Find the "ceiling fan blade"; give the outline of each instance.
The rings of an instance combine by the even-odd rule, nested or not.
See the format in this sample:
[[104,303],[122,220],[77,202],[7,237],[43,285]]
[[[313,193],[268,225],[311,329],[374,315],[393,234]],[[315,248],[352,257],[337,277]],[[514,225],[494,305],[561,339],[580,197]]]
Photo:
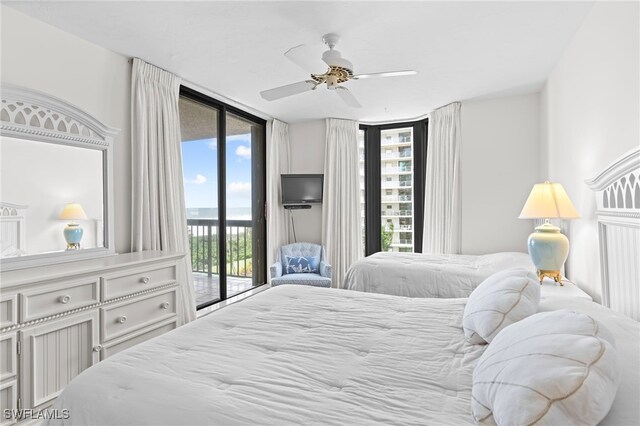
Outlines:
[[351,92],[347,88],[342,86],[338,86],[335,91],[338,95],[348,106],[356,108],[362,108],[362,106],[357,100]]
[[418,72],[414,70],[404,70],[402,71],[394,71],[374,73],[354,75],[352,78],[355,79],[378,78],[376,77],[390,77],[403,76],[414,75]]
[[320,53],[316,47],[312,45],[306,45],[302,44],[290,49],[283,55],[300,67],[310,73],[315,74],[322,74],[327,70],[327,66],[320,58]]
[[314,89],[317,83],[312,80],[308,80],[304,81],[282,86],[260,92],[261,97],[267,101],[271,101],[290,96],[305,92]]

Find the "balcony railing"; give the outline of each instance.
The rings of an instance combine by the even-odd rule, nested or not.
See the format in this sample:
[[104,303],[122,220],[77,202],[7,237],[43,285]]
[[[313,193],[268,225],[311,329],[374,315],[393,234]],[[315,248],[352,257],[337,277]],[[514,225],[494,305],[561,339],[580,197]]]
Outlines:
[[381,168],[381,173],[384,174],[390,174],[407,173],[412,171],[411,167],[409,166],[405,166],[401,167],[387,167]]
[[[219,274],[218,261],[218,251],[220,234],[219,229],[219,221],[215,219],[188,219],[187,222],[190,245],[193,272],[205,273],[209,276]],[[252,277],[252,220],[227,220],[225,236],[226,240],[226,270],[228,276],[237,277]]]
[[382,210],[381,213],[382,216],[412,216],[412,211],[410,210]]
[[409,151],[406,152],[402,151],[400,152],[384,153],[380,154],[382,159],[403,158],[411,158],[413,154]]
[[401,195],[397,196],[382,196],[381,199],[382,202],[410,202],[412,197],[410,196],[412,195]]
[[399,239],[395,241],[391,244],[395,244],[406,245],[413,244],[413,241],[410,239]]
[[393,138],[387,139],[385,138],[380,141],[381,145],[393,145],[406,144],[410,144],[412,139],[408,138]]
[[412,185],[412,181],[408,180],[410,181],[385,181],[381,182],[381,187],[385,188],[404,187],[411,187]]

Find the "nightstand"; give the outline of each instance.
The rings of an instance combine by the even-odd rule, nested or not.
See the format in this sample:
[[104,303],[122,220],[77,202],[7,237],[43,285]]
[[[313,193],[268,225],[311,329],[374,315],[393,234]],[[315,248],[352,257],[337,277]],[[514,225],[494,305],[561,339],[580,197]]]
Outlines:
[[585,299],[591,301],[594,299],[590,296],[573,283],[564,279],[562,287],[551,279],[544,279],[541,285],[541,300],[548,298],[555,298],[564,297]]

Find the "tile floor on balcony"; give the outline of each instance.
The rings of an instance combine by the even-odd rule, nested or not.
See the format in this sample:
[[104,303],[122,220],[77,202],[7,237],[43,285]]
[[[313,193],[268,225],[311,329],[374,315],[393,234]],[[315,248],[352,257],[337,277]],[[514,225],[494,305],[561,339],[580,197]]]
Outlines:
[[[212,300],[216,300],[220,298],[219,289],[219,282],[218,275],[213,275],[209,277],[206,273],[201,273],[193,272],[194,287],[196,299],[196,306],[208,302]],[[252,278],[227,277],[227,296],[230,297],[236,294],[249,289],[253,287]]]

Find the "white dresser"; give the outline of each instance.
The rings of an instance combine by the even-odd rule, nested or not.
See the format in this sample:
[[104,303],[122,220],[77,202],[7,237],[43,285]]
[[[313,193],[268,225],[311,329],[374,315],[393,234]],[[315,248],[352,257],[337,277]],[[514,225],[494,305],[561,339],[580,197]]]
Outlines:
[[[180,325],[180,291],[177,280],[177,261],[183,258],[184,254],[157,252],[139,252],[0,273],[0,388],[2,409],[29,409],[40,410],[49,406],[67,384],[82,371],[94,364],[122,350],[169,331]],[[12,424],[16,420],[3,418],[1,425]]]

